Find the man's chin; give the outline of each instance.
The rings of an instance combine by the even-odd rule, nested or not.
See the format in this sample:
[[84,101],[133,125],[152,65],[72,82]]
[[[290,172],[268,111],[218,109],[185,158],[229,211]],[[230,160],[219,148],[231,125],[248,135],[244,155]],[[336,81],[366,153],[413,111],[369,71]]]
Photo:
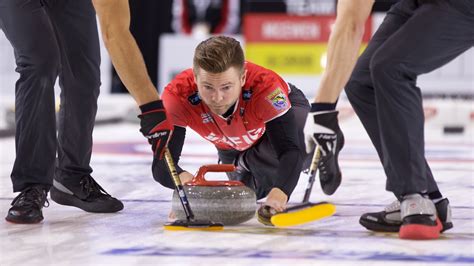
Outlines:
[[227,110],[224,108],[210,108],[211,112],[218,115],[223,115]]

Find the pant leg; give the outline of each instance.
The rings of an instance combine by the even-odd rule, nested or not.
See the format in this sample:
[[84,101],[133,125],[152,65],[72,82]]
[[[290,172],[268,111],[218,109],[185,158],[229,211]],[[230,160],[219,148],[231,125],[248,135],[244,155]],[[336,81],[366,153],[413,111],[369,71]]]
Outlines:
[[407,0],[398,3],[388,12],[382,23],[372,38],[364,51],[358,59],[351,76],[345,87],[345,91],[351,104],[362,123],[368,134],[381,160],[383,161],[383,156],[380,139],[380,128],[376,111],[376,106],[374,90],[370,70],[370,62],[374,54],[386,40],[398,30],[411,16],[416,6],[413,0],[405,1]]
[[[280,163],[276,153],[271,144],[266,133],[261,138],[260,142],[248,150],[244,152],[244,160],[253,177],[255,178],[257,191],[257,198],[262,198],[266,196],[274,186],[273,183],[273,177],[277,175],[277,171]],[[290,85],[291,91],[289,98],[292,105],[292,110],[295,116],[298,132],[300,150],[306,154],[303,158],[312,156],[305,153],[304,135],[303,130],[304,126],[309,110],[309,104],[303,93],[294,86]]]
[[[382,163],[384,160],[384,155],[382,151],[380,136],[380,128],[376,106],[374,87],[372,80],[370,69],[370,62],[374,54],[387,39],[400,29],[413,14],[418,7],[417,1],[409,0],[404,0],[395,5],[388,13],[381,25],[370,41],[367,47],[359,58],[350,79],[345,88],[345,91],[351,104],[367,132],[377,152]],[[428,183],[428,192],[438,191],[438,188],[428,164],[425,159],[426,176]],[[387,178],[396,174],[392,169],[384,168]],[[387,190],[391,191],[390,187],[387,187]]]
[[16,62],[16,70],[20,75],[15,87],[15,105],[16,127],[15,139],[16,143],[16,157],[11,175],[14,192],[21,191],[31,184],[42,184],[51,186],[54,172],[54,164],[56,153],[56,132],[54,94],[54,84],[58,74],[59,62],[59,51],[53,30],[47,15],[39,0],[0,0],[0,25],[14,50]]
[[241,157],[244,153],[237,150],[225,150],[217,149],[218,152],[219,162],[223,164],[232,164],[236,167],[235,171],[231,172],[225,172],[229,180],[234,180],[242,182],[246,186],[250,188],[255,191],[257,195],[259,194],[256,183],[255,179],[252,175],[247,169],[247,167],[244,163]]
[[301,90],[300,90],[295,86],[293,84],[289,84],[291,91],[289,95],[289,98],[292,105],[292,109],[296,122],[297,129],[299,142],[298,143],[300,149],[303,153],[303,157],[307,165],[303,164],[303,169],[308,168],[311,162],[313,153],[307,155],[305,151],[306,151],[304,138],[304,134],[303,130],[305,125],[306,119],[310,110],[310,105],[307,99]]
[[61,101],[58,122],[58,158],[56,172],[56,178],[64,183],[77,184],[79,178],[92,172],[90,165],[92,149],[92,135],[97,109],[97,102],[100,85],[100,51],[95,11],[90,0],[45,0],[47,11],[50,17],[58,39],[61,53],[61,70],[59,76],[61,91],[60,97]]
[[416,86],[417,75],[429,72],[445,64],[474,45],[474,12],[472,8],[469,15],[457,5],[462,2],[474,8],[474,2],[452,1],[438,0],[436,1],[421,1],[411,17],[377,49],[371,59],[369,66],[373,83],[377,117],[379,123],[381,147],[383,155],[383,164],[386,171],[390,173],[388,177],[387,188],[398,196],[418,192],[428,192],[430,184],[428,179],[429,169],[426,164],[424,145],[424,119],[421,90]]

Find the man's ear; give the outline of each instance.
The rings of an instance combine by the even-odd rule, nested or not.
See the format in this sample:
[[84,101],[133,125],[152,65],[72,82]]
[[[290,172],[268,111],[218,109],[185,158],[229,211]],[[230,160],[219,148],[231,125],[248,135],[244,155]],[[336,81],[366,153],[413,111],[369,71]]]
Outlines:
[[241,77],[241,83],[243,87],[246,81],[247,69],[244,69],[244,70]]

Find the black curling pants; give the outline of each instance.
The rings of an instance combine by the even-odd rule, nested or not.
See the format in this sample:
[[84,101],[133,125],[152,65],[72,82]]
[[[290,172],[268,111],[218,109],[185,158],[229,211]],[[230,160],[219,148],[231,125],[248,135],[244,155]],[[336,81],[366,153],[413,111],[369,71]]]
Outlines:
[[[265,198],[274,186],[273,178],[278,175],[277,171],[280,163],[276,152],[269,139],[267,134],[264,134],[259,142],[247,150],[243,152],[235,150],[218,150],[218,154],[220,161],[224,164],[233,164],[239,155],[245,156],[245,160],[248,164],[250,179],[246,185],[254,189],[256,193],[257,199]],[[303,129],[310,107],[308,101],[302,92],[294,86],[290,84],[291,92],[289,98],[292,105],[291,109],[295,118],[297,127],[300,151],[305,151],[304,136]],[[302,170],[309,168],[313,154],[304,154]],[[227,173],[231,180],[235,178],[229,173]]]
[[424,118],[421,92],[416,83],[418,75],[429,72],[444,65],[474,45],[474,0],[401,0],[390,10],[364,52],[359,59],[345,90],[352,105],[365,128],[381,159],[387,178],[386,190],[393,192],[399,198],[406,194],[438,191],[437,186],[425,157],[424,132]]
[[[19,76],[15,90],[16,136],[16,157],[11,175],[14,191],[20,191],[32,184],[43,184],[50,187],[54,176],[62,182],[79,182],[79,178],[92,172],[90,165],[92,146],[92,134],[97,107],[100,83],[100,51],[95,11],[90,0],[0,0],[0,26],[13,47]],[[54,87],[57,76],[61,88],[58,124],[56,126]]]

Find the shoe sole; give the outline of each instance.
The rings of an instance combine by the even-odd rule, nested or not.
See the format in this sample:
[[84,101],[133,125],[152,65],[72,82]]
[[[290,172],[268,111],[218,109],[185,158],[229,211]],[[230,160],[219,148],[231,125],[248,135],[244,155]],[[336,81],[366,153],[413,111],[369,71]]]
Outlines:
[[[401,224],[399,225],[388,225],[386,224],[382,225],[373,221],[367,219],[363,219],[362,216],[359,220],[359,223],[368,230],[376,232],[389,233],[395,233],[400,231]],[[442,229],[439,233],[443,233],[448,230],[454,227],[452,222],[447,222],[445,223],[441,223],[442,225]]]
[[87,212],[96,213],[114,213],[119,211],[123,209],[123,205],[112,208],[110,207],[106,209],[96,208],[92,208],[86,205],[89,205],[93,203],[88,203],[74,196],[60,191],[54,187],[51,187],[50,192],[50,196],[53,201],[61,205],[71,206],[79,208]]
[[7,216],[5,219],[7,222],[15,224],[36,224],[41,222],[45,218],[41,217],[40,219],[34,220],[20,220],[13,218]]
[[377,223],[364,219],[361,218],[359,221],[360,224],[368,230],[378,232],[383,232],[398,233],[400,229],[400,225],[392,225],[394,226],[388,225],[381,225],[378,223]]
[[419,224],[409,224],[400,226],[399,236],[401,239],[416,240],[430,240],[439,238],[442,227],[440,220],[437,218],[435,226],[430,226]]

